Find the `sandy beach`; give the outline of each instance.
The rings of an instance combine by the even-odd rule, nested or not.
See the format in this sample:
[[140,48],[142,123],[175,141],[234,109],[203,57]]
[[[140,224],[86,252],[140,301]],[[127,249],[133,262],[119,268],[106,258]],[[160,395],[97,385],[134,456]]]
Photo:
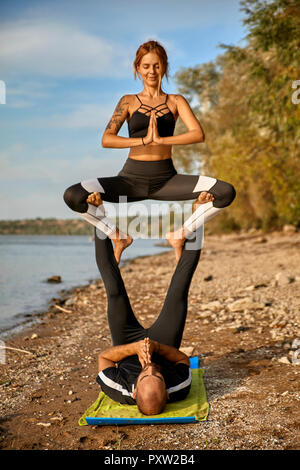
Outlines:
[[[6,350],[6,363],[1,365],[0,394],[0,449],[99,450],[170,450],[235,449],[294,450],[300,447],[299,419],[300,347],[300,233],[287,227],[285,231],[266,234],[254,231],[243,234],[207,235],[190,291],[188,313],[182,346],[191,355],[198,355],[205,372],[204,378],[210,411],[207,421],[185,425],[80,427],[77,420],[96,399],[100,390],[96,382],[98,353],[112,344],[106,318],[106,295],[101,278],[84,287],[74,289],[53,300],[38,323],[5,340],[6,346],[24,351]],[[175,258],[171,249],[162,254],[138,258],[125,265],[121,270],[133,308],[139,320],[146,326],[151,324],[160,310],[175,266]]]

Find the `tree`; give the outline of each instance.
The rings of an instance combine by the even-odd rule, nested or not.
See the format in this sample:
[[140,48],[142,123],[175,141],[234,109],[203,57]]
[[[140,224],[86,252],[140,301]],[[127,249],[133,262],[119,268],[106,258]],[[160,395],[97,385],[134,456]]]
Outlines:
[[271,2],[255,0],[245,0],[240,3],[246,15],[244,23],[248,28],[247,43],[245,47],[221,45],[225,52],[217,57],[215,61],[187,69],[182,69],[175,75],[180,92],[197,101],[194,109],[204,127],[207,143],[201,147],[201,156],[192,145],[184,157],[182,149],[176,150],[175,157],[184,168],[188,168],[186,160],[192,156],[201,162],[202,171],[231,182],[237,189],[237,200],[229,211],[239,226],[244,227],[255,226],[265,228],[279,227],[286,223],[300,224],[300,199],[299,130],[300,106],[293,103],[292,98],[293,89],[292,84],[297,78],[300,55],[300,1],[276,0]]

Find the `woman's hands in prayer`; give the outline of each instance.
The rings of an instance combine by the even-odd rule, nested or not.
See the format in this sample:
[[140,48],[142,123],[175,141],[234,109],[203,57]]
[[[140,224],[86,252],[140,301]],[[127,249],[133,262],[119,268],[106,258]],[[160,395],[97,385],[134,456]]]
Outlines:
[[159,136],[157,124],[157,120],[156,115],[154,110],[152,111],[151,112],[150,119],[147,133],[146,137],[143,138],[143,143],[146,145],[153,143],[160,144],[163,144],[162,137]]

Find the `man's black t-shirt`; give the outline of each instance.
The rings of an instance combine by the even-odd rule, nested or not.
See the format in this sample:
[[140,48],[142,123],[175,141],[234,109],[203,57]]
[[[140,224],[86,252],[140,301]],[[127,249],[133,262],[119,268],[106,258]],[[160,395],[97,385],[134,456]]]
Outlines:
[[[124,404],[136,405],[136,403],[132,396],[138,376],[141,372],[142,368],[137,355],[133,355],[126,358],[119,362],[116,367],[110,367],[103,370],[99,373],[96,379],[102,390],[105,394],[115,401]],[[182,363],[178,364],[173,363],[154,353],[152,357],[152,361],[160,366],[160,371],[164,378],[166,384],[166,388],[169,394],[169,401],[172,402],[182,400],[188,395],[191,385],[192,376],[191,371],[188,365]]]

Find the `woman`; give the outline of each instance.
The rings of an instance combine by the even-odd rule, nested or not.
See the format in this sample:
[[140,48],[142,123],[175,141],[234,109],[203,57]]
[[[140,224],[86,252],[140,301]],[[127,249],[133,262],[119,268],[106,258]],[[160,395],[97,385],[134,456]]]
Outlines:
[[[204,175],[178,175],[172,161],[172,145],[184,145],[204,142],[204,134],[201,126],[185,98],[179,94],[168,95],[161,89],[161,83],[164,76],[168,77],[168,58],[165,50],[157,41],[150,41],[141,45],[137,51],[134,63],[134,76],[138,75],[144,86],[143,91],[136,95],[124,95],[120,100],[103,135],[102,146],[106,148],[130,148],[129,154],[124,166],[116,177],[101,177],[75,184],[68,188],[64,194],[64,200],[71,209],[79,213],[83,218],[106,234],[114,242],[114,254],[119,264],[122,251],[133,242],[132,237],[119,231],[105,216],[102,201],[119,202],[119,196],[127,196],[128,202],[148,199],[174,201],[196,199],[193,213],[179,230],[165,235],[174,250],[177,262],[180,257],[186,237],[231,203],[235,196],[235,190],[231,184]],[[180,135],[173,136],[176,121],[180,117],[188,130]],[[126,119],[128,124],[129,138],[117,134]]]

